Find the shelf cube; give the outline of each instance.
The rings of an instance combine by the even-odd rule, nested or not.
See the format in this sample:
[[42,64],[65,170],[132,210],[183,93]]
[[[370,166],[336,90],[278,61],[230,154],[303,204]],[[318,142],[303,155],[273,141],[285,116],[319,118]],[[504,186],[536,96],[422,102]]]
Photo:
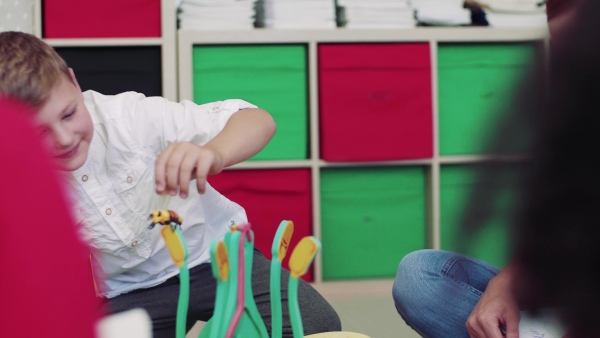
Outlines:
[[162,96],[162,68],[160,47],[61,47],[55,48],[58,53],[74,71],[78,82],[83,91],[90,89],[108,95],[112,95],[128,91],[134,91],[142,93],[148,96]]
[[427,43],[418,43],[358,44],[319,44],[318,55],[321,158],[327,161],[337,162],[358,161],[376,161],[431,158],[433,152],[432,92],[430,47]]
[[126,38],[149,37],[161,37],[161,0],[129,0],[125,1],[111,0],[96,1],[82,0],[54,0],[50,1],[43,1],[43,38]]
[[[515,202],[511,191],[504,190],[492,200],[493,205],[490,219],[486,220],[485,227],[468,240],[463,234],[461,228],[464,223],[463,215],[468,208],[481,208],[472,204],[476,201],[471,199],[471,192],[479,182],[481,170],[478,166],[456,165],[446,165],[441,168],[440,179],[440,212],[441,220],[440,224],[441,244],[441,249],[465,254],[501,268],[508,262],[509,235],[508,225],[511,203]],[[497,180],[498,185],[490,188],[497,189],[505,185]],[[486,202],[478,199],[477,203]]]
[[193,85],[194,101],[199,104],[233,98],[242,99],[268,111],[277,122],[277,132],[268,145],[250,160],[296,160],[308,158],[308,116],[307,49],[306,45],[254,45],[250,46],[194,46],[193,51]]
[[425,169],[421,167],[377,167],[365,168],[321,169],[321,223],[323,279],[328,280],[371,278],[390,278],[395,276],[399,262],[408,253],[426,247],[427,210]]
[[535,56],[535,46],[531,44],[441,44],[438,49],[439,119],[439,147],[441,155],[471,155],[484,153],[491,131],[495,130],[499,118],[512,106],[514,93],[518,90],[520,82],[530,69]]
[[[294,231],[289,251],[282,265],[289,270],[288,262],[292,251],[302,237],[312,235],[312,219],[311,174],[309,169],[271,169],[269,170],[234,170],[222,172],[221,174],[209,177],[209,183],[218,191],[231,200],[239,204],[245,209],[255,235],[255,245],[267,258],[271,259],[271,249],[274,236],[281,221],[290,220],[294,222]],[[312,268],[302,277],[309,282],[313,280],[313,273]]]

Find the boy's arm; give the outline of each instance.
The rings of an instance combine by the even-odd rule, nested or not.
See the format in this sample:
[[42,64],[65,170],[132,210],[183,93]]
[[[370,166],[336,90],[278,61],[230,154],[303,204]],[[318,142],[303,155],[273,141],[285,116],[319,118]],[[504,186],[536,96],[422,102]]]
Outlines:
[[207,175],[220,173],[224,168],[243,161],[258,153],[270,141],[276,130],[274,119],[265,111],[257,108],[249,108],[232,115],[221,132],[206,144],[202,146],[189,142],[172,143],[158,156],[155,169],[156,177],[156,190],[159,194],[166,192],[175,196],[179,190],[180,197],[184,198],[188,196],[190,180],[196,179],[197,190],[204,194]]
[[[251,157],[256,154],[266,146],[273,136],[276,130],[276,126],[274,121],[270,114],[263,110],[258,108],[248,108],[241,111],[233,115],[228,121],[224,128],[215,138],[208,142],[205,146],[213,149],[222,155],[223,162],[223,168],[239,163]],[[221,171],[216,172],[211,172],[210,175]]]

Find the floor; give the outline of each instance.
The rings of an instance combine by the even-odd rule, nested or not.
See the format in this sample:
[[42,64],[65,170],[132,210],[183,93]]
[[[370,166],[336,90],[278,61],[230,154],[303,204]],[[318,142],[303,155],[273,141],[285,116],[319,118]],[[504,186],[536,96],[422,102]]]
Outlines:
[[[345,331],[361,333],[371,338],[390,338],[394,337],[409,338],[419,338],[420,336],[407,326],[397,313],[391,295],[392,280],[381,280],[380,281],[344,282],[336,282],[324,283],[314,286],[332,305],[338,313],[342,321],[342,329]],[[204,323],[198,322],[185,338],[196,338]]]

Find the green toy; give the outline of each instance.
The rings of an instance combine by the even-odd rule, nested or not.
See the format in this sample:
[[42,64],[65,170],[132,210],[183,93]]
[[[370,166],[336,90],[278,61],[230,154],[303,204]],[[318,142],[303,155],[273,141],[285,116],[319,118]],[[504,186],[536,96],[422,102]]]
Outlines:
[[[217,281],[217,291],[215,303],[219,304],[229,304],[230,300],[229,293],[227,289],[230,276],[230,269],[229,258],[227,248],[223,241],[213,242],[210,249],[213,275]],[[209,333],[211,337],[222,337],[224,334],[224,325],[219,325],[211,326],[212,322],[221,324],[225,323],[224,319],[225,315],[225,306],[223,306],[215,309],[212,319],[205,327],[204,330]],[[235,305],[231,302],[231,309]]]
[[[250,229],[250,224],[246,223],[238,226],[233,226],[232,231],[240,233],[238,255],[236,262],[238,272],[237,289],[237,304],[234,315],[228,327],[225,337],[228,338],[234,337],[234,332],[236,337],[240,337],[242,332],[244,337],[268,337],[266,327],[258,310],[255,303],[251,286],[253,247],[253,234]],[[232,245],[237,244],[233,241]]]
[[282,319],[281,296],[281,264],[286,255],[294,229],[294,225],[292,221],[283,220],[280,224],[276,233],[272,246],[272,255],[270,277],[271,310],[272,324],[272,338],[282,338]]
[[[226,234],[224,241],[220,242],[226,249],[218,249],[221,244],[211,245],[211,257],[215,257],[211,262],[213,269],[213,274],[217,279],[217,294],[214,315],[201,332],[199,337],[241,337],[242,333],[244,337],[269,337],[264,323],[255,303],[251,287],[253,244],[253,236],[249,223],[232,227],[232,232]],[[218,267],[224,265],[225,259],[217,251],[228,252],[227,258],[229,273],[227,279],[221,278],[223,268]]]

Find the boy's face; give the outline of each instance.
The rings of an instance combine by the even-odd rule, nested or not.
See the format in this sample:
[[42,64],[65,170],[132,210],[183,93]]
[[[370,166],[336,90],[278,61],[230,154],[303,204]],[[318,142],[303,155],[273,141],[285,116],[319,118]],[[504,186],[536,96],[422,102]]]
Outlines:
[[41,107],[36,117],[42,140],[48,147],[61,170],[72,171],[79,169],[86,161],[93,132],[93,124],[89,113],[83,102],[83,96],[72,71],[70,70],[72,81],[65,76],[61,76],[61,78],[51,91],[48,99]]

